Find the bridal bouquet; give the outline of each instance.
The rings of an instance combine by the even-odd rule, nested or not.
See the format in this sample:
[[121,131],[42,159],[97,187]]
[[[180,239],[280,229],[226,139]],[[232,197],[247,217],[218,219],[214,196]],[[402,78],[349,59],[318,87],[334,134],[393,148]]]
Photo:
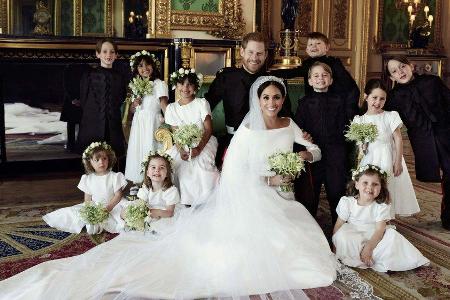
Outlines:
[[142,98],[146,95],[148,95],[152,93],[153,89],[153,82],[148,78],[144,78],[140,76],[135,76],[132,80],[128,85],[131,90],[132,94],[132,98],[135,99],[139,97]]
[[145,202],[141,199],[140,199],[133,202],[133,203],[126,207],[124,215],[124,220],[127,226],[130,230],[145,231],[146,227],[148,224],[148,208]]
[[189,150],[190,155],[188,156],[190,161],[192,148],[196,147],[200,142],[203,135],[203,130],[195,124],[190,124],[188,125],[183,125],[178,127],[173,133],[174,143],[181,147],[182,147],[186,150]]
[[109,217],[109,213],[106,209],[104,205],[101,203],[95,203],[92,201],[85,203],[81,208],[79,212],[81,219],[87,223],[88,224],[94,225],[99,224],[103,222]]
[[[269,156],[269,171],[275,172],[277,175],[288,176],[295,178],[299,176],[300,172],[305,170],[304,161],[298,153],[290,152],[277,152]],[[291,182],[280,186],[281,192],[293,192],[293,183]]]

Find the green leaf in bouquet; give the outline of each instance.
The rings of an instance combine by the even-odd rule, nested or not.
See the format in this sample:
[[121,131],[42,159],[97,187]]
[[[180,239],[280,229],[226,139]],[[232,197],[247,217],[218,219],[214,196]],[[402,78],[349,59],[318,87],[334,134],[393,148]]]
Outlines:
[[99,224],[103,222],[109,217],[109,213],[106,209],[104,205],[101,203],[95,203],[92,201],[85,203],[81,208],[79,212],[81,218],[87,223],[93,225]]

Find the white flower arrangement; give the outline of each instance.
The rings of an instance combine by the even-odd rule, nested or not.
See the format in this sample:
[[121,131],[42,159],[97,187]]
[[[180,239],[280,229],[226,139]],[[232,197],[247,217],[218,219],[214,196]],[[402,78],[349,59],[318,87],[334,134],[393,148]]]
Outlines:
[[174,89],[175,91],[177,84],[178,80],[186,75],[190,74],[191,73],[196,74],[197,78],[198,88],[200,88],[203,82],[203,75],[200,73],[196,73],[196,71],[194,68],[188,69],[181,68],[177,71],[173,72],[170,76],[170,77],[169,81],[173,91]]
[[365,143],[369,143],[374,142],[378,135],[377,125],[370,123],[360,123],[352,122],[348,127],[348,129],[344,135],[349,141],[353,141],[357,143],[357,145],[361,145]]
[[[298,153],[292,152],[276,152],[268,157],[269,165],[269,171],[275,172],[275,174],[285,176],[289,176],[293,178],[298,177],[301,172],[305,170],[304,160],[300,156]],[[289,192],[293,191],[293,182],[285,185],[281,185],[280,188],[282,192]]]
[[172,135],[173,135],[174,143],[178,145],[183,147],[192,148],[196,147],[199,143],[203,135],[203,131],[200,127],[195,124],[186,124],[188,125],[183,125],[176,128]]
[[149,224],[148,213],[149,208],[147,206],[144,200],[139,199],[128,205],[125,209],[124,216],[124,220],[126,225],[129,230],[144,231],[146,230]]
[[387,179],[388,177],[388,173],[379,167],[375,165],[369,164],[358,167],[357,169],[356,169],[352,171],[352,180],[356,182],[356,178],[360,176],[359,175],[370,169],[378,173],[382,178]]
[[112,149],[110,145],[105,142],[93,142],[85,149],[82,155],[82,158],[85,159],[90,159],[90,158],[92,155],[93,150],[97,148],[101,148],[102,150],[109,151]]
[[156,56],[153,54],[145,50],[143,50],[136,53],[130,57],[130,67],[133,72],[133,67],[137,58],[141,56],[148,56],[154,61],[157,68],[160,69],[160,63]]
[[131,80],[128,86],[131,90],[133,96],[133,100],[139,97],[145,97],[143,96],[148,95],[152,94],[153,88],[153,81],[152,81],[148,78],[144,78],[138,75]]
[[189,151],[189,161],[191,160],[192,148],[197,147],[200,142],[202,138],[203,134],[203,130],[195,124],[189,124],[183,125],[178,127],[172,134],[173,138],[175,144],[184,149]]
[[99,224],[103,222],[109,217],[109,213],[106,209],[104,205],[101,203],[96,203],[92,201],[85,203],[81,208],[79,212],[80,218],[88,224],[94,225]]
[[150,151],[149,153],[141,163],[141,174],[145,173],[145,171],[151,158],[159,156],[165,159],[172,165],[173,163],[173,158],[168,154],[163,152],[157,151]]

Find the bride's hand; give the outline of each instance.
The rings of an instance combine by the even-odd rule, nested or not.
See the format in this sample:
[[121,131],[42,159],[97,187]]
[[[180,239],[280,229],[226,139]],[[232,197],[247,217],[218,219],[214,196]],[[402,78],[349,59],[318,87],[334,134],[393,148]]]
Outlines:
[[290,176],[278,175],[273,176],[269,177],[270,186],[276,186],[285,185],[291,183],[291,182],[293,178]]

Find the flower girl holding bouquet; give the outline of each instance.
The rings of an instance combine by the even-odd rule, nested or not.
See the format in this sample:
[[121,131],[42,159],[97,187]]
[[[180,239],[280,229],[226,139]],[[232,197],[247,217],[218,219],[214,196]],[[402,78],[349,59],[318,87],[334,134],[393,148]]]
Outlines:
[[154,139],[154,133],[162,123],[162,116],[161,111],[166,109],[168,101],[168,89],[166,83],[159,79],[160,73],[159,67],[160,63],[154,55],[144,50],[132,55],[130,59],[130,64],[134,77],[129,85],[132,95],[131,109],[134,113],[129,137],[127,155],[125,173],[125,177],[136,184],[141,183],[143,179],[141,172],[141,163],[149,152],[158,150],[162,146]]
[[388,172],[388,189],[392,200],[391,211],[391,217],[395,219],[395,215],[409,216],[420,211],[416,196],[413,187],[403,156],[403,143],[400,129],[402,126],[402,121],[399,115],[396,111],[384,111],[383,108],[386,101],[386,90],[382,82],[377,79],[370,79],[365,86],[363,109],[367,112],[361,116],[355,116],[351,126],[355,124],[370,124],[376,127],[375,134],[371,134],[370,142],[365,150],[359,166],[370,164],[375,165]]
[[168,104],[165,114],[165,122],[172,127],[175,145],[167,152],[174,160],[174,172],[176,176],[175,180],[179,187],[181,198],[181,203],[185,205],[191,205],[196,199],[201,199],[205,196],[213,189],[217,182],[219,176],[219,172],[215,165],[215,157],[218,145],[217,140],[212,134],[213,129],[212,124],[211,112],[209,104],[204,98],[196,98],[195,96],[202,82],[202,75],[196,73],[194,69],[185,69],[181,68],[177,72],[171,73],[170,80],[173,89],[176,88],[180,95],[180,99],[174,103]]
[[163,154],[151,151],[142,163],[142,170],[145,175],[142,187],[138,191],[137,196],[139,199],[134,201],[125,203],[121,215],[125,222],[125,227],[132,230],[145,231],[148,226],[148,230],[159,232],[165,228],[167,228],[174,222],[179,211],[178,203],[180,202],[180,197],[177,189],[172,182],[172,169],[171,165],[172,159],[168,154]]
[[80,233],[85,225],[88,234],[97,234],[104,230],[114,233],[119,232],[120,226],[120,205],[118,205],[122,197],[122,190],[128,184],[123,174],[111,171],[116,161],[116,156],[110,145],[105,142],[94,142],[89,145],[83,153],[82,158],[86,174],[82,176],[78,186],[79,189],[84,192],[84,203],[69,207],[59,209],[43,216],[44,221],[49,225],[60,230],[73,233]]
[[386,183],[387,173],[375,165],[367,164],[360,167],[352,172],[352,180],[348,186],[348,194],[340,199],[337,209],[338,218],[333,231],[332,240],[336,250],[336,256],[344,264],[352,267],[369,268],[379,272],[411,270],[420,266],[429,264],[429,260],[422,255],[411,243],[393,228],[386,225],[390,218],[390,198]]

